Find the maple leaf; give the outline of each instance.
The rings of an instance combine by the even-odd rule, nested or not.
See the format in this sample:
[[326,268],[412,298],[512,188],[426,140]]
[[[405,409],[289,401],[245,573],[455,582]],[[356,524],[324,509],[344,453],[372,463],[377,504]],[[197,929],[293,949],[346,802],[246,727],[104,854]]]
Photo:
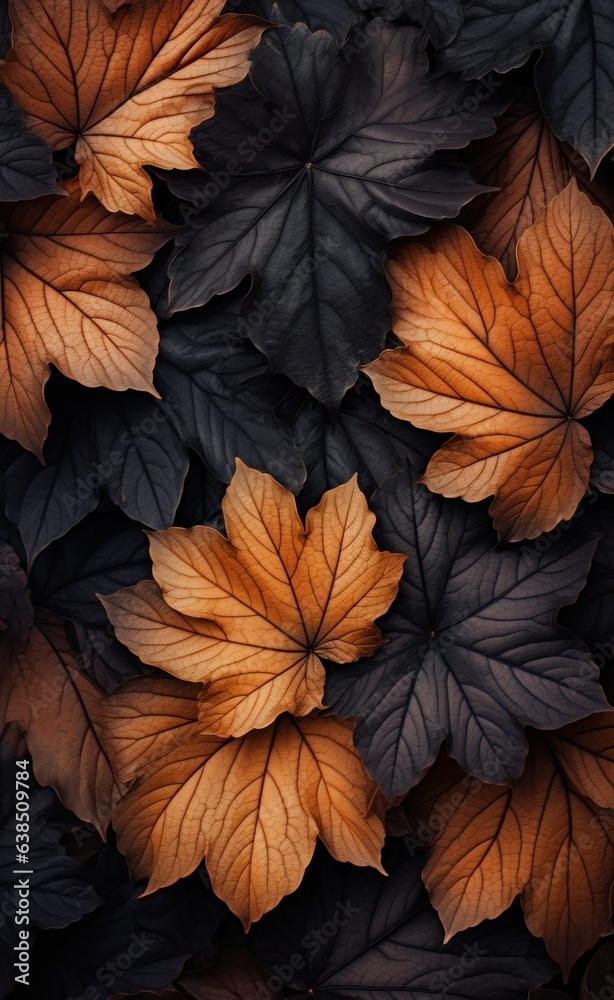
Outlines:
[[485,509],[439,498],[417,483],[410,468],[389,478],[370,501],[377,517],[377,541],[409,554],[396,601],[381,624],[387,644],[366,663],[331,670],[324,701],[336,715],[358,717],[355,743],[370,773],[391,798],[408,791],[435,758],[443,739],[463,768],[484,781],[506,782],[520,775],[527,748],[523,725],[552,729],[607,706],[588,648],[554,622],[559,608],[574,601],[584,584],[596,542],[579,534],[553,540],[544,552],[533,546],[497,551]]
[[542,56],[535,68],[535,82],[545,116],[556,134],[580,152],[594,173],[600,161],[614,143],[614,128],[611,111],[614,94],[614,75],[612,67],[612,50],[614,46],[614,14],[608,0],[539,0],[528,5],[519,0],[483,0],[478,4],[454,0],[430,0],[420,5],[429,11],[425,19],[418,7],[418,15],[430,32],[435,25],[434,43],[444,47],[438,59],[442,69],[460,72],[465,80],[480,77],[492,70],[507,72],[524,63],[535,49],[541,50]]
[[[147,893],[189,875],[205,857],[214,890],[248,926],[298,885],[319,836],[335,858],[378,867],[385,830],[377,808],[369,812],[376,790],[353,747],[352,724],[334,718],[281,716],[268,728],[255,730],[237,739],[224,739],[203,733],[201,725],[194,721],[197,705],[195,686],[164,677],[150,693],[150,681],[136,679],[108,697],[98,716],[120,777],[132,781],[128,792],[115,806],[113,822],[120,850],[126,855],[134,879],[149,877]],[[139,724],[131,729],[129,720],[139,714]]]
[[587,487],[592,454],[589,435],[579,421],[603,404],[614,391],[614,324],[611,317],[614,291],[614,233],[611,221],[580,192],[573,180],[520,238],[517,248],[519,273],[515,284],[510,286],[498,261],[482,256],[466,231],[454,226],[418,245],[404,243],[388,267],[393,291],[393,327],[405,346],[385,353],[366,369],[387,408],[395,415],[432,430],[457,432],[431,459],[423,479],[432,491],[473,502],[494,494],[491,510],[500,537],[508,541],[534,537],[573,515]]
[[228,538],[211,527],[175,528],[149,534],[154,580],[101,598],[119,639],[144,661],[186,680],[203,682],[200,720],[205,731],[223,736],[240,736],[255,728],[265,728],[284,710],[302,716],[321,706],[325,672],[320,657],[343,663],[368,655],[382,644],[381,633],[373,623],[389,607],[398,587],[404,556],[378,551],[371,533],[375,519],[354,480],[325,494],[320,504],[309,512],[304,526],[298,515],[293,495],[269,477],[237,462],[237,470],[222,502]]
[[285,980],[288,997],[312,997],[394,1000],[424,1000],[428,997],[445,997],[451,1000],[525,1000],[528,987],[546,981],[556,970],[538,941],[530,935],[514,913],[465,933],[444,944],[441,923],[428,903],[420,877],[422,859],[387,864],[389,875],[337,864],[321,856],[312,866],[298,891],[264,919],[255,945],[262,964],[272,976],[280,969],[289,970]]
[[75,156],[80,166],[79,181],[83,194],[92,191],[110,211],[142,215],[154,223],[155,215],[151,199],[152,183],[143,165],[188,169],[195,166],[189,131],[213,113],[214,89],[235,83],[246,74],[248,52],[256,44],[265,25],[253,18],[236,16],[217,17],[223,4],[220,0],[164,0],[160,3],[134,2],[112,15],[101,0],[11,0],[13,46],[0,70],[0,77],[30,118],[34,132],[56,151],[76,141]]
[[566,143],[559,141],[546,122],[534,97],[529,92],[521,95],[499,119],[496,137],[473,143],[466,160],[477,181],[499,190],[480,195],[462,211],[458,221],[470,231],[481,250],[500,259],[508,277],[513,280],[516,274],[516,245],[523,231],[533,224],[543,209],[575,176],[580,190],[612,217],[614,213],[614,198],[606,179],[599,176],[591,180],[585,161]]
[[19,625],[8,629],[0,638],[2,669],[0,680],[0,722],[17,722],[26,735],[36,778],[41,785],[51,785],[63,803],[81,818],[93,823],[104,837],[110,819],[113,799],[125,789],[116,780],[100,734],[91,717],[103,695],[79,671],[62,623],[59,619],[40,609],[32,610],[25,578],[10,547],[4,544],[0,548],[0,561],[5,572],[13,581],[14,599],[20,606],[20,613],[14,620]]
[[212,296],[236,287],[247,274],[254,274],[256,291],[242,307],[247,334],[279,370],[327,404],[337,403],[356,379],[358,365],[373,359],[382,347],[389,324],[382,258],[391,237],[425,232],[433,219],[456,216],[461,206],[481,190],[464,166],[435,153],[435,149],[464,147],[472,139],[494,132],[493,115],[503,107],[488,94],[452,126],[450,113],[470,92],[452,76],[438,79],[429,74],[424,34],[414,27],[392,27],[377,19],[354,46],[351,35],[341,52],[328,32],[310,33],[304,24],[268,33],[254,54],[249,81],[219,97],[215,118],[194,131],[195,150],[208,172],[167,176],[174,194],[193,202],[195,210],[177,241],[178,253],[171,265],[170,308],[181,310],[207,302]]
[[121,214],[111,215],[91,196],[81,202],[73,183],[64,197],[46,197],[14,206],[6,205],[0,209],[0,220],[8,232],[0,247],[0,281],[2,289],[2,348],[0,367],[3,382],[0,431],[40,455],[50,417],[42,393],[49,374],[49,362],[53,362],[64,374],[90,387],[103,385],[116,390],[132,388],[155,393],[151,378],[158,344],[157,323],[145,293],[129,273],[148,264],[156,250],[171,238],[176,228],[159,219],[154,225]]
[[[519,893],[529,931],[544,938],[548,950],[567,975],[577,957],[596,942],[600,935],[611,933],[610,892],[614,877],[614,835],[611,824],[614,805],[614,716],[611,711],[597,714],[552,733],[529,733],[530,749],[523,775],[512,787],[468,781],[456,766],[443,762],[434,767],[443,771],[432,779],[446,790],[435,798],[430,816],[439,815],[441,828],[431,839],[423,878],[444,925],[448,938],[467,927],[492,918],[508,907]],[[408,816],[412,817],[411,797],[407,804]]]

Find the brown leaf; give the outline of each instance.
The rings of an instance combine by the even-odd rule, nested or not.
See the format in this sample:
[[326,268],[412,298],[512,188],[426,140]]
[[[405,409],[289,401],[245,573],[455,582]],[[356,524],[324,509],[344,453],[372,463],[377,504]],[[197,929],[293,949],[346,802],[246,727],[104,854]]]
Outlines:
[[40,455],[50,417],[43,395],[51,361],[66,375],[88,386],[103,386],[117,390],[131,388],[156,393],[151,379],[159,340],[156,320],[147,296],[129,273],[147,265],[158,248],[171,238],[176,228],[159,219],[154,225],[121,214],[111,215],[91,196],[80,203],[78,191],[70,184],[66,197],[46,197],[0,208],[0,219],[9,233],[0,246],[0,280],[2,289],[0,373],[2,378],[0,431]]
[[485,253],[499,258],[510,281],[516,276],[516,245],[522,233],[534,223],[543,209],[575,176],[582,191],[611,216],[614,212],[614,198],[607,184],[596,177],[592,179],[585,161],[572,147],[558,139],[547,124],[536,100],[529,97],[517,100],[498,120],[497,134],[487,140],[478,140],[472,146],[468,164],[474,177],[482,183],[500,189],[477,197],[462,211],[459,220],[472,234],[479,248]]
[[51,785],[63,803],[80,818],[94,824],[103,838],[110,820],[113,802],[125,789],[114,777],[107,750],[93,717],[103,696],[78,669],[61,621],[48,613],[35,610],[34,621],[28,635],[20,640],[0,639],[1,674],[0,681],[0,722],[16,721],[25,733],[36,779],[42,785]]
[[211,527],[175,528],[149,533],[155,583],[147,581],[102,599],[119,638],[144,661],[186,680],[205,683],[199,700],[202,731],[222,736],[240,736],[255,728],[265,728],[283,711],[303,716],[322,705],[325,672],[319,656],[338,662],[348,662],[369,654],[382,645],[381,631],[372,623],[388,609],[396,593],[405,556],[379,551],[371,535],[375,520],[355,480],[328,492],[302,525],[293,495],[268,476],[239,463],[223,502],[228,539]]
[[[490,785],[460,776],[456,765],[442,762],[433,768],[442,772],[434,779],[444,791],[431,810],[427,822],[433,834],[423,877],[449,938],[462,929],[499,915],[519,893],[530,932],[543,938],[551,955],[568,972],[575,960],[603,934],[611,932],[610,892],[614,876],[614,717],[611,712],[598,713],[555,732],[531,732],[526,768],[516,785]],[[446,772],[455,775],[456,784],[446,783]]]
[[[225,739],[189,730],[188,738],[162,756],[157,755],[168,719],[174,719],[174,683],[169,681],[165,703],[160,687],[155,715],[141,717],[141,727],[149,723],[153,750],[149,767],[144,767],[142,740],[134,744],[140,773],[115,809],[113,822],[121,851],[126,855],[134,880],[149,876],[148,893],[190,874],[205,857],[214,890],[248,926],[298,886],[319,836],[336,859],[380,868],[379,855],[385,834],[381,815],[368,812],[377,787],[366,773],[353,744],[353,723],[335,718],[280,716],[270,727],[253,731],[238,739]],[[128,705],[139,713],[150,678],[134,680],[131,692],[123,698],[117,729],[122,741]],[[104,727],[107,738],[114,731],[112,695]],[[120,774],[135,774],[124,752]],[[184,700],[195,696],[185,684]],[[187,713],[183,703],[177,713],[183,718]]]
[[393,328],[406,346],[386,352],[366,369],[387,408],[398,417],[428,429],[456,434],[433,455],[422,480],[432,491],[473,502],[495,494],[490,510],[501,538],[510,541],[534,537],[572,516],[588,485],[592,451],[588,434],[579,421],[604,403],[614,391],[614,237],[612,224],[600,209],[593,207],[573,181],[523,234],[518,244],[519,279],[510,286],[498,261],[482,255],[464,229],[452,226],[419,242],[401,244],[388,268],[393,294]]
[[153,222],[155,218],[151,197],[152,182],[143,168],[145,164],[167,169],[188,169],[196,167],[189,131],[213,114],[215,87],[225,87],[242,79],[248,69],[248,53],[258,40],[265,24],[256,18],[234,15],[218,18],[225,0],[161,0],[152,4],[143,0],[124,6],[112,2],[113,15],[102,0],[11,0],[14,45],[0,71],[0,77],[29,116],[34,131],[55,151],[76,142],[75,155],[80,166],[79,181],[84,194],[91,190],[111,212],[137,213]]

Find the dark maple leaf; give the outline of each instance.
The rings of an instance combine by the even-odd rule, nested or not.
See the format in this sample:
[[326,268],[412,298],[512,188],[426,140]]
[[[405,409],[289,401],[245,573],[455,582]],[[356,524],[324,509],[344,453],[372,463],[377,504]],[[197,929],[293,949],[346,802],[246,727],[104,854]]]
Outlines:
[[287,996],[342,998],[393,1000],[401,996],[410,1000],[421,1000],[432,995],[469,1000],[525,1000],[527,987],[545,982],[555,969],[534,937],[528,934],[516,916],[509,914],[495,922],[488,922],[443,944],[444,930],[425,897],[420,877],[422,858],[395,865],[387,878],[379,874],[328,861],[320,856],[318,865],[313,864],[300,888],[262,922],[262,930],[257,940],[257,952],[269,977],[280,977],[282,969]]
[[596,542],[582,537],[564,537],[541,552],[535,546],[497,552],[484,508],[434,497],[408,469],[390,478],[373,497],[379,543],[409,554],[397,599],[381,625],[388,643],[365,664],[333,669],[325,690],[325,702],[335,714],[358,717],[355,742],[370,772],[389,796],[399,795],[417,783],[424,769],[435,759],[442,741],[466,770],[485,781],[501,782],[520,776],[527,748],[523,725],[552,729],[602,708],[607,704],[587,648],[554,622],[558,608],[574,601],[584,584]]
[[480,190],[465,167],[433,152],[440,148],[457,148],[494,130],[493,114],[502,107],[491,100],[478,101],[476,110],[452,122],[449,111],[472,90],[450,76],[437,80],[429,74],[424,39],[418,29],[373,22],[375,28],[356,53],[349,37],[350,59],[324,31],[311,34],[303,24],[269,33],[254,54],[250,80],[219,97],[215,119],[194,130],[196,152],[209,174],[170,175],[171,191],[195,204],[196,211],[178,240],[179,252],[171,266],[171,307],[183,310],[236,286],[249,272],[255,277],[256,293],[243,308],[246,332],[277,368],[325,402],[336,402],[355,380],[358,365],[372,359],[381,348],[389,324],[381,259],[390,237],[424,232],[432,220],[452,216]]
[[[42,788],[33,778],[31,768],[27,770],[29,777],[16,787],[16,773],[24,774],[17,761],[29,758],[29,751],[16,726],[5,729],[0,747],[0,776],[1,780],[0,807],[0,889],[3,901],[3,919],[0,923],[0,935],[11,945],[19,944],[19,927],[14,918],[19,909],[18,880],[15,871],[16,824],[29,823],[28,854],[29,864],[23,868],[33,869],[29,874],[29,915],[31,925],[40,928],[61,928],[77,920],[103,902],[94,889],[88,869],[68,856],[61,842],[63,831],[59,821],[60,805],[50,788]],[[16,790],[27,791],[28,797],[16,801]],[[20,808],[25,800],[26,809]]]
[[90,995],[96,990],[98,1000],[106,1000],[114,994],[125,992],[132,994],[140,990],[164,990],[180,975],[187,959],[207,946],[217,924],[222,907],[197,874],[151,897],[139,898],[140,887],[128,885],[122,858],[106,846],[99,856],[94,867],[94,879],[105,899],[104,904],[65,931],[44,931],[38,934],[32,951],[30,996],[35,1000],[65,1000]]
[[[529,5],[517,0],[483,0],[479,3],[465,3],[460,0],[423,0],[429,19],[423,21],[429,29],[434,22],[439,31],[432,35],[434,43],[445,46],[440,55],[441,68],[461,72],[464,79],[474,79],[494,70],[505,73],[526,61],[534,50],[541,49],[542,55],[535,69],[535,81],[545,116],[559,138],[568,142],[583,155],[593,172],[614,142],[614,124],[611,113],[614,96],[614,78],[612,54],[614,47],[614,12],[608,0],[537,0]],[[447,22],[447,31],[440,28]]]

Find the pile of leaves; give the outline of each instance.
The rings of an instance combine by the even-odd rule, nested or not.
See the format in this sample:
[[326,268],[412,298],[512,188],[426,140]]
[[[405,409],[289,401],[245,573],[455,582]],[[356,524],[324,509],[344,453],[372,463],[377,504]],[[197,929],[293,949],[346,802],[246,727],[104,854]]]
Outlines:
[[[0,4],[0,771],[0,997],[84,1000],[282,1000],[287,997],[498,1000],[592,1000],[614,986],[614,588],[614,8],[602,0],[254,0],[81,0],[4,0]],[[26,920],[19,887],[22,868],[31,890]]]

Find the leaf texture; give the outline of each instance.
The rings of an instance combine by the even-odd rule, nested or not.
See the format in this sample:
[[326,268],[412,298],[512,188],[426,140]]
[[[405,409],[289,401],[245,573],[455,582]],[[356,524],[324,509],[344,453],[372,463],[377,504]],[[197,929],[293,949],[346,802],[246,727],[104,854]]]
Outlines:
[[[352,745],[352,724],[334,719],[282,715],[270,726],[230,740],[205,734],[194,718],[198,706],[193,686],[166,677],[151,696],[141,682],[132,680],[130,689],[111,695],[105,709],[104,729],[120,774],[127,780],[139,774],[115,809],[113,824],[117,831],[119,848],[126,854],[134,879],[149,876],[148,893],[191,873],[205,855],[214,890],[248,926],[298,885],[319,836],[334,856],[358,864],[378,866],[384,831],[377,811],[367,814],[375,791]],[[128,719],[139,713],[139,738],[131,738]]]
[[423,479],[432,491],[473,502],[494,494],[491,511],[501,539],[511,541],[535,537],[573,515],[588,485],[592,453],[589,436],[579,421],[603,404],[614,391],[614,326],[611,319],[614,287],[614,232],[610,220],[571,183],[524,233],[517,247],[519,274],[514,286],[509,285],[498,262],[482,256],[465,230],[452,228],[420,245],[402,244],[388,268],[393,291],[393,327],[405,347],[385,353],[367,369],[386,407],[397,416],[431,430],[455,432],[455,436],[432,457]]
[[88,386],[104,386],[117,390],[130,388],[153,392],[152,375],[158,340],[156,320],[144,293],[129,272],[145,266],[158,248],[170,239],[175,229],[161,219],[151,224],[122,215],[110,215],[92,196],[81,202],[73,184],[63,197],[50,197],[2,208],[0,218],[8,234],[0,246],[0,276],[2,298],[0,371],[4,374],[0,403],[0,430],[40,456],[50,415],[42,394],[48,376],[51,361],[66,375]]
[[356,745],[368,769],[391,799],[417,784],[425,768],[434,761],[442,741],[465,770],[482,780],[500,783],[520,777],[527,748],[523,725],[552,729],[606,707],[607,701],[597,682],[597,671],[585,646],[554,622],[559,606],[572,603],[584,585],[596,541],[581,535],[552,541],[544,552],[531,545],[504,551],[495,550],[484,510],[432,496],[409,469],[390,478],[371,500],[378,519],[378,542],[409,554],[398,597],[381,626],[388,643],[365,664],[334,668],[326,686],[325,703],[339,716],[357,716]]
[[101,0],[11,0],[14,44],[0,72],[0,77],[30,118],[34,132],[55,151],[76,142],[75,157],[80,166],[79,183],[83,194],[93,192],[110,212],[136,213],[155,223],[150,180],[143,165],[189,169],[195,165],[189,134],[191,128],[213,113],[213,88],[237,83],[247,72],[247,55],[260,36],[263,25],[254,19],[231,16],[221,20],[217,17],[223,4],[217,0],[165,0],[161,3],[133,2],[112,15]]
[[282,711],[304,716],[321,706],[325,675],[321,657],[343,663],[367,655],[382,644],[380,630],[372,623],[388,608],[396,592],[404,556],[378,551],[371,534],[374,520],[354,480],[326,494],[302,525],[292,495],[269,477],[239,463],[223,504],[228,539],[211,527],[175,528],[149,535],[154,579],[102,599],[119,638],[142,659],[185,680],[204,682],[200,718],[204,731],[224,737],[245,735],[250,729],[267,727]]
[[434,803],[439,815],[444,815],[445,803],[451,804],[450,818],[432,840],[423,879],[449,935],[503,912],[519,892],[529,931],[544,938],[549,951],[568,973],[576,958],[612,928],[609,902],[614,873],[614,841],[611,816],[614,803],[614,732],[612,712],[599,713],[554,733],[531,733],[526,769],[514,786],[488,785],[466,781],[456,768],[445,779],[450,788]]

